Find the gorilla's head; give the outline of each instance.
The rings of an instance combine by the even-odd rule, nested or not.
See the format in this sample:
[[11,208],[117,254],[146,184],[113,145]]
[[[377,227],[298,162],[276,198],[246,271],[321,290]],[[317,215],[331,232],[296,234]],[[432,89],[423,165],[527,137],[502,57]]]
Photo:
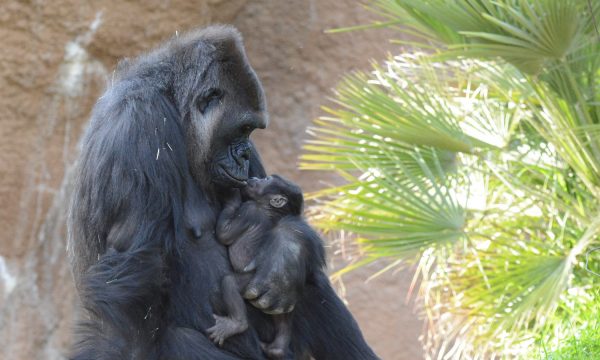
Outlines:
[[174,41],[170,52],[174,54],[174,66],[179,68],[173,73],[178,74],[173,83],[174,100],[177,104],[186,138],[186,147],[192,175],[199,184],[207,185],[211,183],[219,187],[239,187],[245,184],[249,176],[249,168],[252,146],[249,137],[254,129],[267,127],[268,118],[264,94],[259,80],[247,61],[240,34],[233,27],[213,26],[184,36]]
[[303,208],[303,196],[301,188],[294,183],[278,175],[274,174],[264,178],[250,178],[241,192],[244,198],[256,201],[264,211],[270,214],[282,216],[288,215],[301,216]]

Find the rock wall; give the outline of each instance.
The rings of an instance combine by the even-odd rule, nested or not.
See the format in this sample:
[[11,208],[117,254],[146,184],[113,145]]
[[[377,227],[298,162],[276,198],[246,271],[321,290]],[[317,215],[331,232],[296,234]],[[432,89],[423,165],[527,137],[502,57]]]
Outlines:
[[[0,90],[0,226],[3,230],[0,236],[0,359],[62,359],[69,344],[76,299],[66,258],[65,199],[70,187],[68,174],[77,155],[77,144],[91,108],[103,89],[118,59],[142,52],[178,31],[215,22],[233,23],[244,33],[249,57],[265,86],[271,114],[271,127],[255,137],[270,171],[281,173],[299,182],[307,191],[322,186],[317,179],[336,181],[325,174],[298,172],[296,165],[307,124],[320,113],[319,108],[343,73],[355,69],[366,68],[370,58],[382,58],[391,47],[386,43],[391,33],[365,32],[326,36],[322,29],[366,22],[368,16],[358,3],[348,0],[275,1],[217,0],[124,1],[108,0],[102,2],[69,0],[41,1],[4,0],[0,5]],[[421,326],[403,302],[410,276],[406,274],[387,275],[368,284],[363,284],[368,271],[350,275],[345,281],[347,301],[373,347],[384,359],[417,359],[422,357],[417,339]]]

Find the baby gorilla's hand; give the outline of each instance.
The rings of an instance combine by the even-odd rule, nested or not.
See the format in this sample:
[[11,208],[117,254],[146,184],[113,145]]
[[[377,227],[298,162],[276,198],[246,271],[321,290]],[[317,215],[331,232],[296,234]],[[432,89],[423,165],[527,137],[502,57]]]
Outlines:
[[223,199],[223,203],[225,208],[236,209],[238,208],[242,201],[241,193],[239,189],[235,188],[231,188],[224,194]]

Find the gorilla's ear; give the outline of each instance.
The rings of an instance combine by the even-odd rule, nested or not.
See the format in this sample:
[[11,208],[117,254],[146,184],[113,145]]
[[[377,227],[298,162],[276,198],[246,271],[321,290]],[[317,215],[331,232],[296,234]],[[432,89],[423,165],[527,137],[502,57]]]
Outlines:
[[261,160],[260,156],[253,142],[250,140],[251,146],[251,151],[249,159],[250,164],[249,167],[249,177],[266,178],[266,172]]
[[288,200],[286,196],[277,194],[278,195],[273,196],[269,201],[270,205],[274,207],[275,208],[281,208],[287,204]]

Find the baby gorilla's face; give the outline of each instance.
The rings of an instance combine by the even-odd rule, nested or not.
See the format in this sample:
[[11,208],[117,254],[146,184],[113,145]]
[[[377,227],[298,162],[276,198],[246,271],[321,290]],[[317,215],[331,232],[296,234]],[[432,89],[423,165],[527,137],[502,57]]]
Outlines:
[[294,215],[300,215],[303,201],[301,190],[297,185],[277,175],[273,175],[265,178],[250,178],[247,182],[246,186],[242,188],[242,196],[247,200],[252,200],[261,204],[265,209],[277,211],[278,213],[285,212]]
[[247,184],[242,189],[242,195],[246,198],[253,200],[259,200],[264,197],[269,189],[274,187],[272,184],[274,180],[274,176],[269,176],[265,178],[251,178],[247,180]]

